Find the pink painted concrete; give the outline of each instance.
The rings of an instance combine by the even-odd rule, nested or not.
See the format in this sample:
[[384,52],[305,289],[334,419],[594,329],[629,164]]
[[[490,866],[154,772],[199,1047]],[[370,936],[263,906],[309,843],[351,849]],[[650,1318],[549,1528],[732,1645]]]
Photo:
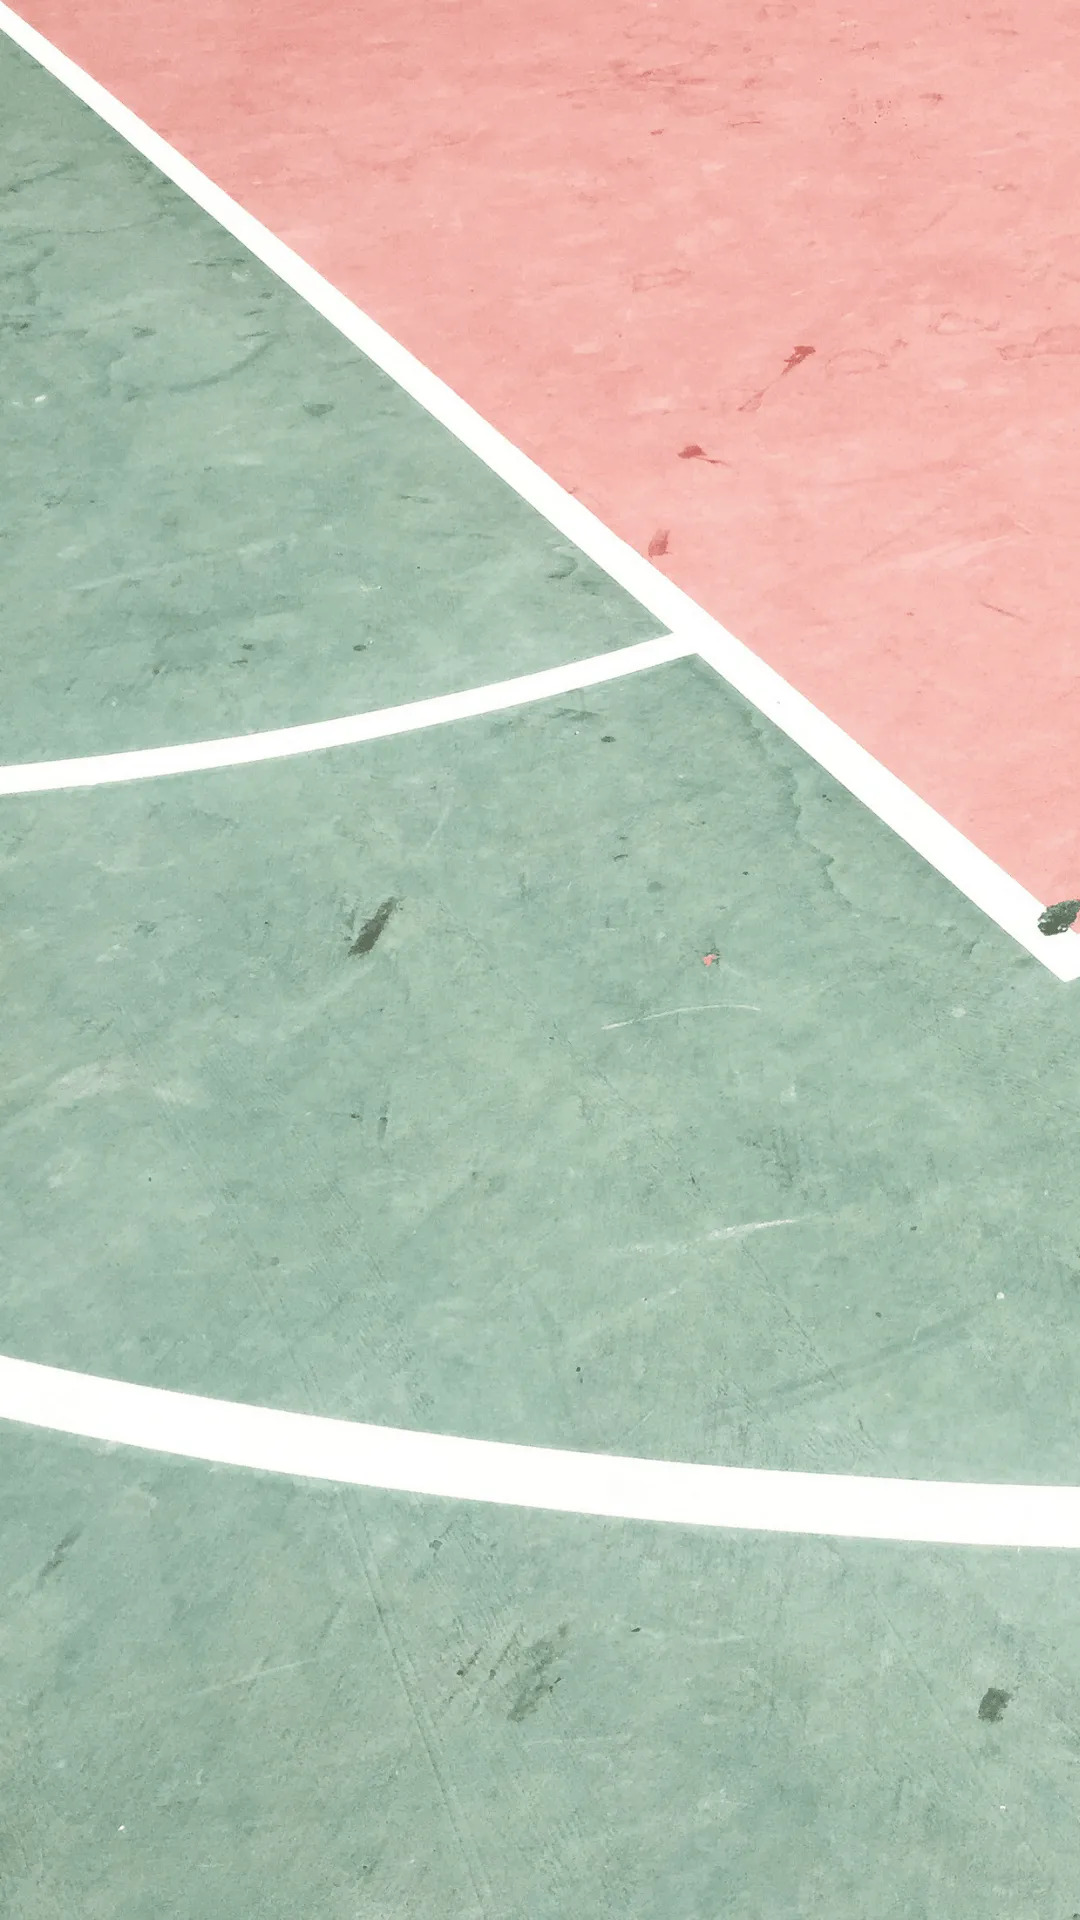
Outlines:
[[1080,14],[1055,0],[963,11],[926,0],[771,0],[653,0],[422,0],[241,4],[236,0],[26,0],[25,15],[324,272],[638,548],[666,548],[657,563],[1043,899],[1080,895],[1078,604],[1080,597]]

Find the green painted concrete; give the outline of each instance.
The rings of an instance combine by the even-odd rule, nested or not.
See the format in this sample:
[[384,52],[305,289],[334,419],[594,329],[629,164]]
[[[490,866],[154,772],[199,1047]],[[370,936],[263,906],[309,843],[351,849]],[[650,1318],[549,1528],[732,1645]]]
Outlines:
[[[0,1351],[164,1385],[488,1437],[756,1464],[948,1477],[1075,1479],[1080,1359],[1080,1218],[1072,1169],[1080,1090],[1078,1002],[700,666],[684,662],[564,701],[325,756],[122,788],[8,801],[0,811],[6,907],[4,1153],[9,1281],[0,1315]],[[399,903],[370,953],[351,953],[358,932],[387,900]],[[725,1228],[779,1219],[795,1223],[724,1241]]]
[[0,497],[4,501],[4,629],[0,759],[35,759],[149,746],[323,719],[500,679],[648,638],[659,626],[217,225],[0,35]]
[[[605,1920],[864,1920],[947,1914],[962,1920],[1069,1920],[1077,1898],[1076,1774],[1080,1749],[1080,1682],[1072,1557],[952,1552],[734,1537],[351,1493],[85,1447],[40,1434],[6,1438],[0,1496],[5,1692],[0,1754],[0,1844],[6,1912],[19,1919],[212,1920],[234,1914],[329,1920],[561,1920],[577,1912]],[[1011,1695],[998,1723],[978,1718],[989,1688]]]
[[[977,1479],[1080,1479],[1080,1224],[1073,1149],[1080,1104],[1080,1004],[701,666],[684,662],[583,696],[324,756],[136,786],[0,801],[0,1352],[178,1389],[499,1439],[766,1466]],[[339,1491],[0,1428],[0,1906],[15,1919],[558,1920],[1069,1920],[1080,1908],[1080,1661],[1074,1557],[729,1536]],[[439,432],[270,282],[154,177],[22,62],[0,51],[0,137],[20,190],[0,202],[33,269],[23,331],[3,334],[6,492],[14,501],[1,722],[9,756],[139,745],[377,705],[619,645],[652,629]],[[231,365],[255,287],[270,294],[272,344],[236,378],[194,385]],[[279,530],[304,495],[347,526],[334,568],[310,531]],[[215,433],[263,464],[202,469]],[[194,273],[205,331],[180,325]],[[253,635],[250,669],[230,666],[239,631]],[[298,417],[300,389],[336,411]]]

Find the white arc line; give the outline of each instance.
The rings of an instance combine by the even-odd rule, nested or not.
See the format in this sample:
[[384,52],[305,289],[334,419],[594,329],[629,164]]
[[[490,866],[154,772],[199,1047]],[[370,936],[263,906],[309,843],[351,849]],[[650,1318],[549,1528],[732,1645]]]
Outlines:
[[693,644],[670,634],[622,649],[463,692],[437,696],[371,712],[265,732],[174,746],[0,767],[0,796],[95,786],[249,764],[373,740],[498,711],[615,680],[693,654]]
[[1080,1548],[1080,1487],[922,1481],[726,1467],[565,1451],[376,1426],[188,1395],[0,1357],[0,1418],[26,1426],[210,1463],[390,1491],[597,1517],[749,1531],[961,1546]]
[[157,168],[406,391],[522,497],[670,629],[682,632],[713,667],[1062,982],[1080,978],[1080,936],[1070,932],[1047,938],[1036,927],[1042,904],[817,709],[485,420],[441,379],[107,90],[0,0],[0,29]]

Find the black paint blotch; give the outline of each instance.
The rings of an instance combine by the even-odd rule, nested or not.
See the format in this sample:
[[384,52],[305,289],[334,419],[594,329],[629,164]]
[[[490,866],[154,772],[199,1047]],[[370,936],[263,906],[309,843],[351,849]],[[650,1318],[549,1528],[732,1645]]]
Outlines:
[[1038,921],[1039,930],[1045,935],[1055,935],[1065,931],[1072,927],[1080,911],[1080,900],[1065,900],[1046,907]]
[[303,410],[309,415],[316,418],[323,417],[333,410],[333,403],[318,402],[303,403]]
[[996,1722],[1001,1720],[1012,1696],[1008,1691],[991,1686],[985,1693],[979,1705],[978,1716],[981,1721]]
[[363,926],[349,949],[350,956],[364,955],[372,950],[383,932],[398,904],[396,898],[391,897],[384,901],[373,915]]
[[609,735],[601,736],[601,743],[607,744],[615,742],[615,736]]

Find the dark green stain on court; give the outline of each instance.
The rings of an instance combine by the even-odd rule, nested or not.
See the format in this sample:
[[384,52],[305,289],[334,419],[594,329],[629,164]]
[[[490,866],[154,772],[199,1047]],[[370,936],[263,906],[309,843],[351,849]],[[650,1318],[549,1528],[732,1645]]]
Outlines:
[[385,900],[371,917],[364,923],[349,949],[351,956],[366,955],[372,951],[382,934],[399,903],[395,898],[390,897]]
[[1080,912],[1080,900],[1066,900],[1047,907],[1040,916],[1038,922],[1039,930],[1046,935],[1057,935],[1071,928]]

